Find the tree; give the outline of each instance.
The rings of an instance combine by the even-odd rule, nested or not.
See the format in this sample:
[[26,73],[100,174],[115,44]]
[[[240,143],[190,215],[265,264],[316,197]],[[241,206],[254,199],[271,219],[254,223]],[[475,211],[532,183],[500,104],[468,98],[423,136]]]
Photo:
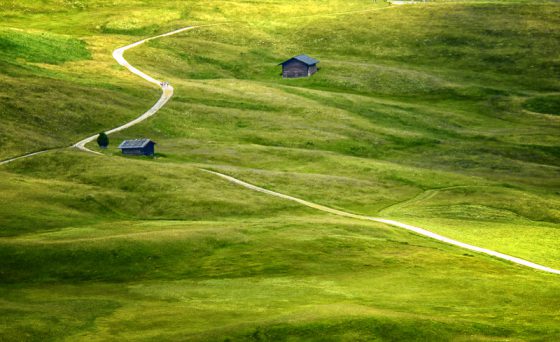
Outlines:
[[109,139],[106,133],[105,132],[101,132],[98,136],[97,138],[97,142],[101,149],[102,148],[107,148],[107,147],[109,144]]

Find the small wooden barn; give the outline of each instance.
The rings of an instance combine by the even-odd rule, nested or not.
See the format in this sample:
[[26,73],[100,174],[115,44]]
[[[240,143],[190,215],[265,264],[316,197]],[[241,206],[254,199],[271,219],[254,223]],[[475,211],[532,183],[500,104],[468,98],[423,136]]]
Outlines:
[[121,143],[118,148],[122,150],[122,155],[143,155],[150,156],[154,155],[154,147],[156,143],[149,139],[141,139],[126,140]]
[[312,75],[317,72],[317,64],[319,61],[304,54],[290,58],[284,62],[277,64],[282,66],[282,74],[283,78],[293,78],[308,77]]

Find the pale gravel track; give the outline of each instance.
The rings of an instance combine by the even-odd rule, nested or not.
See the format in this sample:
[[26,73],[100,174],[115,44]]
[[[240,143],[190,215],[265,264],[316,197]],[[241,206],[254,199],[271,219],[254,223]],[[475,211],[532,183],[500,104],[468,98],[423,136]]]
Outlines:
[[[125,51],[143,44],[148,41],[159,38],[169,36],[195,28],[190,26],[170,32],[145,39],[139,41],[117,49],[112,53],[113,57],[120,65],[125,67],[131,72],[149,82],[157,85],[162,89],[162,93],[159,99],[150,109],[140,116],[129,122],[113,129],[106,131],[106,134],[110,134],[121,131],[135,125],[140,122],[143,121],[157,113],[171,98],[174,92],[174,88],[170,85],[163,85],[161,81],[154,78],[146,74],[128,63],[123,55]],[[80,141],[72,146],[83,151],[100,154],[85,147],[86,144],[95,140],[99,134],[95,134]]]
[[51,151],[51,149],[47,149],[49,150],[43,150],[27,154],[16,157],[15,157],[1,161],[0,160],[0,165],[8,164],[9,163],[18,160],[41,154]]
[[[340,216],[362,220],[373,221],[408,230],[421,235],[449,244],[476,252],[485,254],[531,268],[546,272],[560,275],[560,270],[558,270],[505,254],[491,250],[475,246],[451,239],[418,227],[413,226],[392,220],[361,215],[354,214],[331,208],[277,192],[265,189],[251,184],[221,173],[204,169],[201,170],[215,175],[242,186],[249,189],[295,202],[321,211]],[[162,85],[162,82],[146,74],[128,63],[123,55],[125,51],[143,44],[148,41],[159,38],[174,35],[197,27],[218,25],[227,23],[214,24],[197,26],[190,26],[145,39],[114,50],[113,55],[114,59],[120,64],[136,75],[151,83],[158,85],[162,90],[162,94],[158,101],[146,112],[132,121],[105,132],[109,134],[123,130],[143,121],[157,113],[169,100],[173,95],[174,88],[170,85]],[[95,134],[80,141],[71,146],[83,151],[102,155],[85,147],[86,144],[91,142],[97,138],[98,134]],[[55,149],[50,149],[31,153],[6,160],[0,162],[0,166],[14,161],[48,152]],[[359,11],[351,11],[328,14],[319,14],[322,15],[336,15],[357,13]],[[370,10],[371,11],[381,10],[386,8]]]
[[354,214],[331,208],[295,197],[262,188],[235,178],[231,176],[214,171],[202,169],[201,170],[210,173],[225,179],[228,181],[252,190],[295,202],[308,207],[332,214],[355,219],[377,222],[404,229],[436,240],[472,251],[485,254],[514,263],[541,271],[560,275],[560,271],[552,268],[541,265],[519,258],[498,252],[489,249],[483,248],[465,243],[434,233],[425,229],[402,223],[397,221],[369,216]]

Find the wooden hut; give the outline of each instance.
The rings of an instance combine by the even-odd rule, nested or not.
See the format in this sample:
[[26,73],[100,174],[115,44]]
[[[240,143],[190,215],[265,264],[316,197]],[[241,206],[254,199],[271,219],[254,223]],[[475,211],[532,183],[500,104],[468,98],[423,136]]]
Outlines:
[[143,155],[150,156],[154,155],[154,145],[157,144],[149,139],[135,139],[131,140],[126,140],[121,143],[118,148],[122,150],[122,155]]
[[317,64],[319,61],[304,54],[290,58],[284,62],[277,64],[282,66],[282,74],[283,78],[293,78],[308,77],[312,75],[317,72]]

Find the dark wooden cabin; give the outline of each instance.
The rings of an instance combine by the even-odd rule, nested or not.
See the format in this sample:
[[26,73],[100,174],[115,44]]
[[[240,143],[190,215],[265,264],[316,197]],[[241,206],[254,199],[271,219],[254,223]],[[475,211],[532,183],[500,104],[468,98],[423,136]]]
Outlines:
[[317,72],[317,64],[319,61],[306,55],[302,54],[291,58],[277,65],[282,65],[282,74],[283,78],[293,78],[308,77],[312,75]]
[[122,155],[143,155],[150,156],[154,155],[154,145],[157,144],[149,139],[135,139],[131,140],[126,140],[121,143],[118,148],[122,150]]

